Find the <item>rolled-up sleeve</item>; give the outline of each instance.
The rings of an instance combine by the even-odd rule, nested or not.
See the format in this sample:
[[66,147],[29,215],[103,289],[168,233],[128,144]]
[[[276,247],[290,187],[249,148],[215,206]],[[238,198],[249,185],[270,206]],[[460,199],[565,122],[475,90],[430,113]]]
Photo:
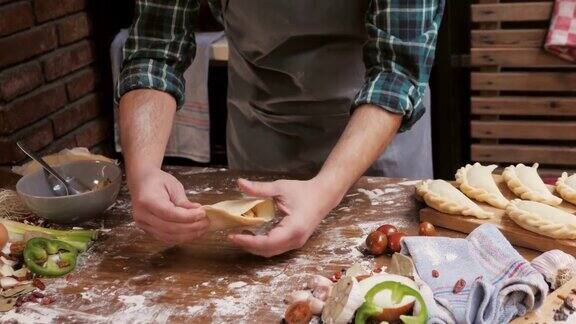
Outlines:
[[366,104],[373,104],[393,113],[404,116],[400,131],[408,130],[425,113],[422,101],[434,60],[437,37],[444,7],[444,0],[370,0],[366,21],[366,26],[369,38],[364,48],[364,60],[366,68],[366,82],[355,98],[354,107]]
[[190,64],[195,52],[195,45],[193,29],[198,13],[198,1],[192,0],[138,0],[136,4],[135,17],[127,40],[123,49],[123,55],[124,59],[119,77],[116,83],[115,102],[117,103],[123,94],[131,90],[145,88],[158,90],[171,94],[176,100],[178,107],[181,107],[184,101],[184,93],[185,81],[183,77],[184,71]]

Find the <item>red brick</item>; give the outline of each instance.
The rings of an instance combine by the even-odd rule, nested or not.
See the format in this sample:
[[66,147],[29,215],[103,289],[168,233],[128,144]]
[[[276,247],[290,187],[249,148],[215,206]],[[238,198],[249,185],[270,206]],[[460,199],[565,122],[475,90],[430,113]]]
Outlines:
[[33,26],[34,22],[34,18],[31,5],[29,2],[20,2],[0,7],[0,36],[8,35],[13,33]]
[[57,40],[54,26],[43,26],[41,27],[35,28],[0,39],[0,52],[0,68],[5,66],[23,61],[34,56],[48,51],[54,49],[57,45]]
[[94,90],[96,85],[97,79],[98,78],[96,70],[94,68],[90,67],[77,72],[69,77],[66,82],[66,87],[68,95],[69,100],[73,101]]
[[27,128],[9,137],[0,137],[0,157],[0,164],[12,164],[17,163],[23,160],[26,156],[16,146],[17,141],[23,141],[32,151],[38,151],[50,144],[54,140],[52,125],[49,121],[42,121],[32,126]]
[[81,39],[85,38],[91,34],[91,23],[86,13],[81,13],[65,18],[58,22],[57,27],[58,38],[60,44],[68,44]]
[[85,0],[37,0],[33,2],[35,5],[34,7],[37,21],[42,22],[59,17],[72,13],[77,12],[85,8],[86,2]]
[[10,103],[0,111],[0,135],[5,134],[9,134],[57,110],[65,105],[67,101],[64,84],[58,84],[45,86],[21,98]]
[[0,0],[0,4],[2,4],[17,1],[15,0]]
[[76,147],[77,147],[76,140],[76,135],[73,131],[72,133],[65,135],[65,136],[58,139],[53,142],[46,148],[39,153],[39,155],[43,156],[59,152],[66,148],[70,149]]
[[97,94],[92,94],[72,104],[52,117],[54,128],[55,136],[59,137],[82,125],[82,124],[99,116],[101,112],[100,102]]
[[78,146],[83,147],[91,147],[109,138],[109,133],[111,128],[110,122],[104,118],[99,118],[89,122],[77,130],[76,141]]
[[58,50],[44,58],[42,63],[43,65],[44,74],[47,80],[53,80],[67,74],[91,63],[94,61],[94,49],[92,44],[88,41],[84,41]]
[[16,97],[32,90],[36,88],[43,83],[43,77],[41,68],[39,62],[32,61],[32,62],[17,66],[13,68],[4,71],[0,73],[0,98],[3,98],[5,101],[9,101]]

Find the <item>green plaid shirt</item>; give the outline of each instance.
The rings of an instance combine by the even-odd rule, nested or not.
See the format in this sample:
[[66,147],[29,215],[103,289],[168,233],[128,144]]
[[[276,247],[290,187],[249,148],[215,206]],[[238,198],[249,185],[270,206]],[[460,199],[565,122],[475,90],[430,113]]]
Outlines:
[[[364,48],[364,58],[366,69],[366,81],[354,100],[354,107],[364,104],[373,104],[387,110],[404,116],[401,131],[408,129],[420,118],[424,111],[422,100],[433,63],[437,36],[445,0],[371,0],[366,15],[366,25],[368,40]],[[136,5],[136,13],[129,37],[124,48],[124,60],[115,95],[116,101],[125,93],[131,90],[141,88],[150,88],[159,90],[172,94],[180,107],[184,101],[184,84],[183,73],[190,64],[195,51],[195,44],[193,30],[199,6],[198,0],[137,0]]]

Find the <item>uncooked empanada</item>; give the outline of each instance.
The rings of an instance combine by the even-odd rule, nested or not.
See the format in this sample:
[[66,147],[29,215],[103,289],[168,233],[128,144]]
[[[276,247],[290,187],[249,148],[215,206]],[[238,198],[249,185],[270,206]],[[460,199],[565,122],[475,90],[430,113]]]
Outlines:
[[212,205],[203,206],[210,223],[209,231],[213,231],[244,226],[253,226],[260,225],[273,219],[274,215],[274,205],[272,199],[263,199],[247,198],[246,199],[223,201]]
[[469,197],[478,201],[487,203],[493,206],[504,210],[509,202],[502,194],[492,176],[492,172],[498,167],[496,165],[484,166],[476,162],[474,165],[467,164],[466,166],[459,169],[456,174],[456,182],[461,191]]
[[564,171],[561,176],[556,183],[556,192],[558,192],[563,199],[573,204],[576,204],[576,173],[570,176]]
[[417,186],[417,193],[422,196],[427,205],[441,212],[460,215],[471,216],[479,218],[489,218],[493,216],[493,213],[485,211],[456,188],[449,183],[443,180],[426,180]]
[[506,214],[515,222],[520,226],[530,231],[557,239],[576,239],[576,216],[562,210],[539,202],[516,199],[511,201],[506,210]]
[[562,204],[562,199],[553,195],[538,174],[537,169],[539,163],[535,163],[531,168],[522,164],[508,166],[502,174],[509,189],[519,197],[525,200],[529,200],[543,203],[554,206]]

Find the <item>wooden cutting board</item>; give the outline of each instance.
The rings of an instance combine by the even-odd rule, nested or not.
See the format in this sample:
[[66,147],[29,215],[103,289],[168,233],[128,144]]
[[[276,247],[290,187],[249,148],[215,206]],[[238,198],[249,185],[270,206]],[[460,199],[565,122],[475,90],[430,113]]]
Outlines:
[[[505,214],[505,211],[483,203],[477,202],[480,207],[495,214],[494,218],[488,219],[480,219],[458,215],[453,215],[440,212],[428,207],[420,210],[420,221],[427,221],[437,226],[465,233],[469,233],[477,227],[485,223],[492,223],[496,225],[504,235],[512,244],[544,252],[553,249],[560,249],[569,254],[576,255],[576,240],[558,240],[529,231],[519,226]],[[509,199],[515,199],[517,198],[508,188],[500,175],[494,175],[495,180],[500,190],[505,197]],[[562,209],[573,214],[576,212],[576,206],[564,201],[558,208]],[[553,191],[553,187],[549,186],[550,190]]]
[[524,324],[547,323],[576,323],[576,313],[571,314],[565,321],[553,321],[555,310],[559,308],[563,304],[563,300],[557,296],[567,296],[576,297],[571,291],[576,288],[576,278],[574,278],[550,294],[546,297],[543,304],[539,309],[524,316],[519,317],[513,320],[510,324]]

